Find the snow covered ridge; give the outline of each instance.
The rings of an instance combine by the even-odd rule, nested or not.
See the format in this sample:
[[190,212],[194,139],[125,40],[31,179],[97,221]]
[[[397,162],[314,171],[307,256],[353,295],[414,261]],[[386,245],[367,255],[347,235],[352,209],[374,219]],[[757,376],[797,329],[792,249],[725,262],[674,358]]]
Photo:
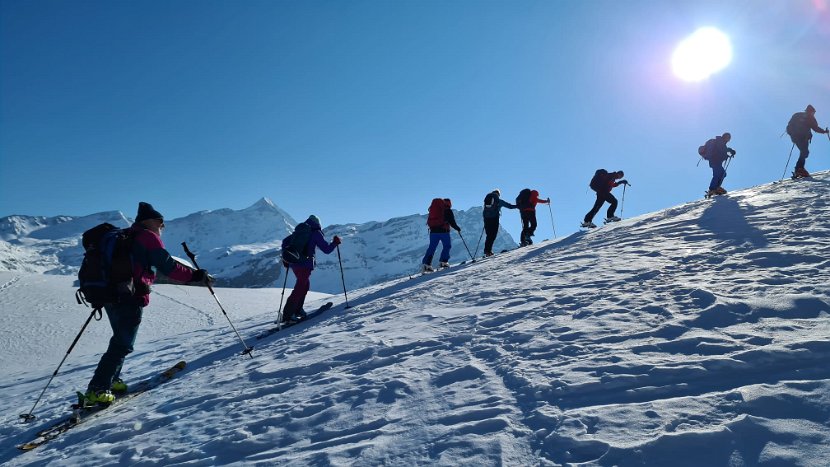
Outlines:
[[[166,220],[163,240],[171,254],[184,257],[179,244],[185,240],[198,257],[199,264],[218,278],[218,284],[231,287],[255,287],[282,286],[284,270],[279,260],[280,241],[292,231],[298,222],[266,197],[248,208],[240,210],[224,209],[198,212],[179,219]],[[81,217],[62,216],[52,217],[11,216],[0,219],[0,271],[73,275],[77,273],[83,254],[80,239],[82,233],[89,228],[103,222],[125,227],[130,225],[131,219],[116,211]],[[339,235],[344,239],[341,252],[349,288],[362,287],[405,275],[417,269],[428,243],[425,214],[395,218],[382,222],[329,226],[324,231],[326,236]],[[318,270],[314,275],[313,286],[315,290],[331,293],[342,291],[342,283],[336,257],[319,254]],[[475,243],[482,228],[481,207],[457,212],[457,219],[469,243]],[[508,233],[502,229],[495,245],[496,251],[515,248],[516,244]],[[458,237],[454,235],[453,257],[459,261],[468,255]]]
[[[383,465],[830,466],[830,231],[830,173],[824,172],[809,180],[787,181],[729,193],[716,199],[697,201],[415,279],[400,279],[349,292],[350,310],[339,301],[327,314],[261,341],[250,340],[271,322],[280,290],[217,290],[243,336],[255,345],[254,359],[240,356],[241,346],[204,288],[161,285],[146,312],[135,354],[128,357],[124,377],[133,382],[183,358],[189,367],[172,381],[31,452],[20,453],[12,446],[29,438],[38,427],[65,414],[74,390],[85,386],[99,356],[81,353],[71,356],[37,413],[35,427],[17,424],[17,417],[39,393],[85,316],[82,308],[54,309],[48,329],[70,329],[68,337],[44,338],[39,327],[23,318],[62,305],[71,289],[65,277],[0,273],[0,354],[29,363],[13,371],[0,360],[0,463],[11,465]],[[166,316],[210,315],[215,323],[182,331],[163,326]],[[14,350],[21,344],[56,348],[54,361],[29,357]]]

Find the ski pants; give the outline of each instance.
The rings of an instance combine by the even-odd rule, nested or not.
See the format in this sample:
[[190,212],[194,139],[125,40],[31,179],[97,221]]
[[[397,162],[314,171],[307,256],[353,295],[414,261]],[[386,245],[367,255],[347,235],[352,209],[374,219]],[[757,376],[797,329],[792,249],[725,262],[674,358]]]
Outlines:
[[521,244],[532,244],[530,237],[534,236],[537,225],[536,211],[534,210],[532,211],[521,211],[520,213],[522,224],[521,240]]
[[795,166],[796,169],[804,169],[807,157],[809,156],[809,145],[811,137],[791,137],[792,141],[800,151],[798,159]]
[[617,199],[609,192],[598,192],[596,201],[593,207],[586,215],[584,219],[585,222],[592,222],[594,217],[606,201],[610,203],[610,205],[607,211],[607,217],[613,217],[618,203]]
[[91,380],[88,386],[88,390],[109,390],[114,379],[119,378],[126,356],[134,350],[134,345],[142,318],[143,308],[135,303],[124,303],[106,306],[105,310],[113,332],[107,350],[102,356]]
[[446,232],[444,233],[430,233],[430,243],[421,264],[431,265],[435,251],[437,248],[439,241],[442,245],[442,249],[440,257],[440,262],[448,262],[450,256],[451,242],[450,232]]
[[289,318],[298,311],[302,309],[308,292],[310,288],[310,277],[312,269],[309,267],[298,265],[292,265],[291,269],[296,277],[296,283],[286,302],[283,312],[283,319],[285,320]]
[[723,166],[723,162],[717,163],[710,162],[710,166],[712,169],[713,176],[709,186],[709,190],[713,190],[721,186],[727,174]]
[[484,218],[484,227],[486,235],[484,250],[485,254],[492,253],[492,248],[497,236],[499,227],[499,217],[494,217],[492,218]]

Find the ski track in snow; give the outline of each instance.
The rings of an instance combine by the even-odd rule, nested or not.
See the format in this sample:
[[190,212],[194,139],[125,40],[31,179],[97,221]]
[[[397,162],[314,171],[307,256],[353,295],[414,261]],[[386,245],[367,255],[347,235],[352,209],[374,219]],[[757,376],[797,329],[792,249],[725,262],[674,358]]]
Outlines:
[[[11,445],[23,441],[35,428],[16,424],[21,402],[33,399],[51,372],[52,360],[7,372],[0,399],[3,447],[0,461],[8,464],[103,465],[257,464],[302,465],[733,465],[830,465],[830,284],[830,174],[820,173],[812,180],[768,185],[695,202],[451,268],[439,274],[400,279],[349,293],[350,310],[337,298],[333,310],[255,343],[254,359],[239,356],[241,346],[219,317],[215,327],[190,327],[183,333],[151,330],[127,361],[131,371],[142,376],[184,357],[189,366],[179,377],[87,426],[81,426],[31,453],[19,454]],[[218,292],[248,343],[273,317],[280,289],[261,295],[252,290]],[[187,307],[192,316],[217,308],[207,290],[166,287],[145,312],[161,315]],[[45,302],[57,292],[37,281],[39,276],[25,276],[0,294],[3,310],[25,305],[24,285]],[[77,387],[85,382],[98,358],[80,355],[69,360],[55,387]],[[37,411],[42,423],[60,415],[69,395],[52,392]],[[26,340],[38,341],[37,334],[18,330]],[[0,274],[0,283],[9,284],[13,276]]]

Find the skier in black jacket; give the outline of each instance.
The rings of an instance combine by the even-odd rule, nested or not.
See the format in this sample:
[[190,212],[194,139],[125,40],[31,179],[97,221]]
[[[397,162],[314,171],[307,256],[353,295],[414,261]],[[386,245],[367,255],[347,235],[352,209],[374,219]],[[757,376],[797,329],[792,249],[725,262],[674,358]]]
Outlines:
[[812,105],[808,105],[804,112],[798,112],[792,116],[787,126],[786,130],[795,146],[799,149],[800,153],[799,158],[796,163],[793,178],[809,177],[810,175],[805,168],[805,163],[809,153],[809,145],[812,138],[812,131],[824,134],[828,134],[828,128],[822,129],[819,127],[815,116],[816,110]]
[[606,201],[610,203],[607,213],[606,223],[611,222],[617,222],[622,220],[614,214],[617,207],[618,201],[611,193],[612,188],[621,185],[628,185],[627,180],[615,181],[624,177],[624,171],[608,172],[603,169],[598,169],[591,181],[590,186],[596,193],[596,200],[594,206],[585,216],[581,227],[588,228],[595,228],[596,226],[592,221],[595,215]]

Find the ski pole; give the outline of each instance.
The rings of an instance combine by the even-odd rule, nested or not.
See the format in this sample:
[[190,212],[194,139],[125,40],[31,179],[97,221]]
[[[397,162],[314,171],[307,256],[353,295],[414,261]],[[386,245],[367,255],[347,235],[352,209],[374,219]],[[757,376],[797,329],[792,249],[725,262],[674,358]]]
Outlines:
[[555,229],[554,219],[553,218],[551,205],[552,204],[548,203],[549,211],[551,219],[551,221],[554,237],[555,238],[557,237]]
[[99,312],[99,321],[101,314],[101,308],[95,308],[90,315],[75,338],[58,366],[53,373],[37,400],[28,414],[21,414],[20,417],[24,423],[33,421],[37,418],[33,414],[36,407],[45,393],[55,376],[58,374],[59,370],[71,352],[95,314]]
[[277,324],[279,324],[281,329],[283,310],[282,308],[285,290],[286,288],[288,275],[289,271],[289,268],[286,264],[285,268],[286,272],[285,273],[284,284],[282,290],[281,296],[281,300],[278,309],[278,317]]
[[483,227],[479,238],[477,244],[476,249],[474,255],[474,257],[477,256],[477,252],[479,248],[481,239],[482,238],[485,231],[485,228]]
[[339,243],[337,246],[338,261],[339,261],[341,276],[341,280],[343,285],[345,301],[346,304],[345,309],[351,308],[350,307],[347,295],[345,282],[343,269],[341,256],[339,247]]
[[457,231],[457,232],[463,243],[471,258],[471,261],[474,262],[476,261],[469,249],[460,231]]
[[784,173],[782,174],[781,181],[785,177],[791,157],[795,144],[794,142],[788,157],[787,164],[786,162]]
[[624,185],[624,189],[621,203],[620,218],[624,217],[623,216],[624,208],[625,195],[628,184],[627,183]]
[[[247,345],[231,321],[229,317],[214,291],[207,276],[205,279],[205,283],[220,309],[228,321],[233,330],[241,342],[245,350],[242,353],[242,355],[249,355],[253,359],[252,353],[253,347],[246,346]],[[196,261],[196,256],[190,251],[185,242],[182,242],[183,249],[192,262],[196,269],[200,269]]]

